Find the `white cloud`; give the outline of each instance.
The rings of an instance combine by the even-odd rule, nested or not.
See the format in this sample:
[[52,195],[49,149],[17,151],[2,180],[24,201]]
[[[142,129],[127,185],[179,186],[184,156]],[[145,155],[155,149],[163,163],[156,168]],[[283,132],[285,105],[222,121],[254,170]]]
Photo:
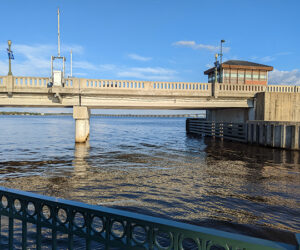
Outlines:
[[[103,73],[108,73],[105,75],[112,75],[112,77],[116,77],[133,78],[141,80],[169,80],[173,79],[177,73],[176,71],[170,69],[159,67],[134,67],[120,66],[112,64],[96,64],[83,60],[81,61],[73,60],[73,75],[80,77],[86,77],[88,78],[97,74],[100,76]],[[50,76],[51,65],[50,61],[51,55],[57,55],[57,48],[55,45],[47,44],[37,44],[33,45],[19,44],[14,44],[13,49],[15,58],[12,62],[12,71],[15,76]],[[6,44],[2,43],[0,46],[0,75],[6,75],[8,71],[8,62],[6,52]],[[62,54],[66,54],[71,48],[75,54],[83,53],[84,49],[81,45],[68,45],[63,47],[62,48]],[[152,58],[143,57],[134,54],[130,55],[137,60],[148,60]],[[66,75],[68,75],[69,67],[70,65],[68,60],[66,63]],[[58,60],[54,61],[54,66],[58,67],[62,63]]]
[[275,69],[271,72],[269,74],[269,84],[273,84],[290,85],[300,85],[300,71],[297,69],[295,69],[291,71],[282,71]]
[[[25,76],[32,76],[36,75],[45,76],[49,76],[51,68],[50,56],[56,53],[56,48],[54,45],[46,44],[37,44],[33,45],[19,44],[13,44],[12,49],[14,54],[15,60],[12,61],[12,71],[14,75]],[[8,62],[6,54],[5,57],[0,57],[0,74],[7,74],[8,68]],[[6,50],[7,44],[0,44],[0,50]]]
[[[25,76],[50,76],[51,66],[51,60],[50,62],[51,55],[57,55],[57,46],[50,44],[36,44],[32,45],[22,44],[13,44],[12,49],[14,54],[15,60],[12,61],[12,71],[14,75]],[[1,42],[0,46],[0,50],[2,55],[6,55],[0,57],[0,75],[6,75],[8,71],[8,62],[7,58],[6,53],[7,44]],[[84,52],[84,48],[80,45],[72,44],[74,45],[63,45],[61,49],[61,54],[68,56],[71,48],[74,54],[81,54]],[[87,62],[75,61],[74,60],[73,67],[85,70],[96,70],[97,67]],[[54,61],[54,66],[57,66],[61,64],[58,60]],[[69,69],[69,62],[66,63],[66,71],[70,70]]]
[[214,65],[212,64],[206,64],[205,67],[210,68],[214,67]]
[[153,67],[147,67],[145,68],[129,68],[121,70],[116,74],[120,77],[122,77],[135,78],[149,80],[158,80],[165,81],[173,79],[177,73],[175,70],[168,69],[159,67],[151,68]]
[[265,63],[270,62],[276,60],[278,56],[284,56],[289,55],[292,53],[290,52],[280,52],[278,53],[273,54],[275,55],[270,55],[261,57],[255,56],[250,57],[251,59],[252,60]]
[[277,56],[283,56],[293,54],[290,52],[280,52],[275,54]]
[[75,54],[79,55],[84,54],[84,50],[83,46],[79,45],[70,45],[66,44],[68,45],[63,45],[61,48],[61,53],[68,55],[69,55],[71,50],[72,50],[72,53]]
[[117,67],[115,65],[111,64],[101,64],[103,65],[99,65],[98,68],[99,70],[103,72],[104,71],[112,71],[116,70]]
[[134,60],[141,61],[149,61],[153,59],[150,57],[144,57],[137,54],[128,54],[128,57]]
[[74,61],[72,66],[76,69],[76,68],[87,70],[97,70],[97,66],[89,62],[85,61]]
[[259,59],[259,60],[263,62],[270,62],[275,60],[275,57],[271,56],[266,56]]
[[178,41],[174,43],[173,44],[173,45],[178,46],[182,46],[194,48],[196,45],[195,41]]
[[[208,50],[212,52],[219,52],[220,48],[219,46],[210,45],[202,44],[198,44],[194,41],[177,41],[172,44],[173,46],[188,47],[197,50],[202,50],[200,49]],[[223,47],[223,52],[228,52],[230,48],[228,47]]]

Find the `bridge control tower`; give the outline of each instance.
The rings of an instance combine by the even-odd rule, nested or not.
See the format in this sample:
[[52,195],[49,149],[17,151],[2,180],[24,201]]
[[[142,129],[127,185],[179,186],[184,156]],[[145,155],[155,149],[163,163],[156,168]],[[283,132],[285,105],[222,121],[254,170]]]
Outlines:
[[[247,61],[237,60],[230,60],[225,62],[218,65],[217,74],[217,81],[220,83],[236,84],[243,85],[247,84],[252,85],[267,85],[268,79],[268,72],[273,70],[273,67],[271,66],[261,64]],[[204,72],[205,75],[208,75],[208,82],[212,84],[215,80],[215,67],[212,67]]]

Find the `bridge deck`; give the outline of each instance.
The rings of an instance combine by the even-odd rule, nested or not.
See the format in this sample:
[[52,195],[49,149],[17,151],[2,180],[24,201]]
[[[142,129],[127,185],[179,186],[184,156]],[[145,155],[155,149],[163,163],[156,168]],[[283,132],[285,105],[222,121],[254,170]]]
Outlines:
[[209,83],[162,82],[148,81],[106,80],[96,79],[70,78],[66,79],[64,87],[57,87],[47,88],[47,84],[51,79],[43,77],[24,77],[0,76],[0,106],[19,106],[42,107],[68,107],[80,104],[92,108],[123,108],[166,109],[200,109],[223,108],[249,108],[253,107],[253,99],[256,93],[261,92],[295,92],[300,93],[300,86],[272,86],[225,84],[217,84],[213,93],[213,86]]

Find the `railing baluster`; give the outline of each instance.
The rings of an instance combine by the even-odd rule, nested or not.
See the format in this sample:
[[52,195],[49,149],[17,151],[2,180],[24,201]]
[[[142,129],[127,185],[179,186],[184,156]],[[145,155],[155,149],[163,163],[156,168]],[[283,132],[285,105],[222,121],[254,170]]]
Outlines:
[[74,241],[73,232],[73,228],[74,216],[74,212],[70,207],[69,214],[69,218],[68,233],[68,249],[72,250],[73,248],[73,239]]
[[[36,231],[36,242],[37,248],[38,250],[41,249],[41,213],[39,213],[41,212],[37,213]],[[36,211],[40,211],[40,204],[37,204],[36,206],[38,210]]]
[[8,238],[9,236],[8,243],[9,249],[13,249],[13,225],[14,221],[13,216],[13,198],[11,197],[7,197],[8,201],[9,213],[9,229]]
[[57,217],[56,215],[58,210],[55,206],[51,206],[50,209],[51,216],[52,222],[52,249],[56,250],[57,248]]
[[86,232],[87,236],[86,239],[86,249],[89,250],[91,249],[91,223],[92,223],[90,215],[87,213],[84,214],[84,215],[86,226]]
[[22,203],[23,212],[22,210],[22,218],[23,216],[22,221],[22,249],[25,250],[27,249],[27,218],[26,203],[24,200]]

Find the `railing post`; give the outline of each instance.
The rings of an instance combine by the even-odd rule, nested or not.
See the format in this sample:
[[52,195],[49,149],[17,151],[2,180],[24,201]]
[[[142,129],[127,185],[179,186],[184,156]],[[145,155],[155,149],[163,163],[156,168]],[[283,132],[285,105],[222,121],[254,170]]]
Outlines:
[[11,75],[7,75],[7,76],[3,78],[4,82],[4,85],[6,85],[7,92],[9,96],[11,96],[13,92],[14,88],[14,77]]
[[219,88],[219,84],[217,82],[213,82],[211,85],[212,89],[211,87],[211,96],[217,98],[218,98]]

